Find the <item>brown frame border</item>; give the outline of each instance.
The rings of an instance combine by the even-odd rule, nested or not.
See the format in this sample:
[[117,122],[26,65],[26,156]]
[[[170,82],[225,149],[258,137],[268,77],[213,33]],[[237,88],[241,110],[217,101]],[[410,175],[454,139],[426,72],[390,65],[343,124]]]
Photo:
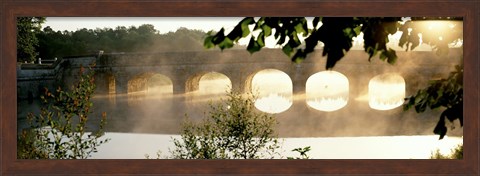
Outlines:
[[[450,0],[405,0],[401,2],[380,0],[355,1],[341,2],[335,1],[317,2],[305,0],[290,0],[274,1],[208,0],[198,1],[190,0],[170,1],[148,0],[135,1],[131,0],[72,0],[2,0],[0,6],[1,21],[0,48],[0,125],[1,132],[0,145],[1,175],[54,174],[92,174],[244,174],[355,174],[384,175],[396,174],[409,175],[413,174],[424,175],[476,175],[480,174],[479,167],[479,99],[478,95],[479,75],[479,28],[480,2],[473,0],[464,0],[460,1]],[[464,142],[465,155],[463,160],[16,160],[16,153],[16,69],[16,38],[15,19],[19,16],[174,16],[181,16],[185,17],[198,16],[208,17],[213,16],[459,16],[464,17],[464,46],[465,94],[464,107],[465,111]]]

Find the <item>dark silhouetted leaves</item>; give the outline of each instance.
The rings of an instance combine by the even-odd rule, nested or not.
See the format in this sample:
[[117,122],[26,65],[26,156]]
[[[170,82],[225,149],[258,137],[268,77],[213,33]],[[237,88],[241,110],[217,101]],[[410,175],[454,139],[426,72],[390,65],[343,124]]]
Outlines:
[[406,99],[406,103],[404,105],[404,111],[414,107],[417,113],[425,112],[426,108],[434,109],[442,107],[446,108],[442,113],[438,122],[433,132],[440,135],[441,140],[447,132],[447,128],[445,125],[445,119],[448,119],[449,121],[453,121],[457,119],[460,121],[460,125],[463,126],[463,70],[462,66],[455,66],[456,70],[450,73],[449,77],[445,79],[435,80],[431,81],[428,87],[424,89],[419,90],[416,94]]
[[[403,24],[398,23],[403,19],[400,17],[315,17],[312,22],[314,27],[309,30],[306,24],[306,18],[302,17],[264,17],[260,18],[256,21],[251,17],[243,19],[239,24],[246,28],[244,24],[255,24],[254,30],[259,30],[259,35],[251,38],[247,49],[251,54],[260,50],[265,46],[265,37],[272,34],[277,41],[277,45],[281,46],[282,50],[287,56],[291,57],[292,62],[300,62],[307,58],[308,54],[314,52],[317,45],[320,41],[324,44],[323,48],[322,55],[327,57],[326,66],[327,70],[333,68],[338,61],[342,59],[352,46],[352,38],[358,36],[362,31],[364,42],[364,50],[368,55],[368,60],[378,55],[380,60],[393,64],[397,61],[398,57],[393,49],[386,47],[389,40],[389,36],[399,31],[403,32],[399,42],[399,47],[404,47],[407,51],[412,50],[420,45],[420,35],[421,33],[423,43],[428,44],[435,50],[437,54],[444,55],[448,54],[448,44],[455,42],[459,42],[463,39],[462,32],[463,28],[462,25],[448,26],[452,35],[444,36],[440,37],[420,25],[422,20],[428,20],[431,18],[421,18],[411,17],[412,21],[407,21]],[[462,101],[463,94],[462,83],[463,70],[459,66],[456,71],[447,79],[433,81],[427,89],[420,90],[416,95],[406,99],[405,110],[414,107],[417,112],[423,112],[428,108],[446,107],[447,110]],[[214,42],[206,42],[205,46],[209,49],[212,45],[218,45],[221,49],[231,46]],[[441,124],[435,129],[436,133],[443,135],[445,131]],[[223,33],[223,29],[213,37],[208,35],[207,40],[214,40],[216,36],[222,37]],[[463,18],[444,17],[446,18],[432,18],[435,19],[460,20]],[[239,36],[241,31],[237,31],[231,36]],[[463,124],[463,119],[457,115],[455,119],[460,119]],[[303,41],[299,36],[306,37]],[[322,25],[317,27],[321,23]]]

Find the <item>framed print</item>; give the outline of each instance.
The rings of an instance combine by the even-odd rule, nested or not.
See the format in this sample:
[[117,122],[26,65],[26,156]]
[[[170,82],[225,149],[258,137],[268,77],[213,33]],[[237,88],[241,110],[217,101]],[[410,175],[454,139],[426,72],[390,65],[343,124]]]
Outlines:
[[[440,3],[411,1],[407,3],[282,1],[274,2],[252,1],[197,1],[139,1],[80,1],[42,1],[30,2],[2,1],[1,62],[1,141],[2,174],[10,175],[21,174],[290,174],[376,174],[475,175],[479,173],[478,160],[478,41],[478,2],[464,2],[446,1]],[[257,155],[247,155],[234,147],[226,147],[206,155],[210,150],[188,146],[187,137],[202,141],[212,148],[230,145],[236,141],[218,136],[231,136],[230,130],[239,130],[239,126],[229,126],[227,121],[215,131],[207,131],[216,128],[212,123],[223,122],[216,113],[225,112],[240,116],[249,112],[261,116],[264,124],[247,126],[241,134],[252,133],[249,140],[266,142],[259,145],[265,152]],[[282,25],[289,23],[301,24],[291,30],[305,33],[326,30],[322,25],[341,26],[338,21],[328,19],[354,20],[340,24],[355,25],[334,37],[327,35],[312,47],[310,43],[294,45],[296,35],[287,34],[281,39]],[[386,41],[386,49],[379,45],[368,45],[368,29],[375,29],[374,17],[396,20],[403,24],[413,21],[419,26],[401,29],[394,25],[395,31],[412,34],[407,36],[401,33],[376,40]],[[45,20],[38,39],[43,47],[33,60],[25,59],[29,53],[21,51],[29,42],[22,43],[22,21],[26,19]],[[447,160],[430,159],[435,149],[448,150],[462,144],[462,158]],[[270,127],[264,119],[273,119],[275,134],[264,139],[281,139],[277,146],[259,139],[261,131],[270,135]],[[38,139],[48,138],[46,143],[31,143],[23,137],[31,127],[33,134],[43,134]],[[66,149],[51,155],[29,149],[56,146]],[[231,104],[238,95],[231,92],[252,93],[252,101],[239,99],[246,104]],[[437,99],[422,103],[424,94],[440,96],[448,94],[450,99]],[[353,42],[344,48],[335,49],[345,36],[353,38]],[[260,36],[276,32],[280,37],[276,40],[259,40]],[[443,92],[426,89],[426,93],[419,90],[432,86],[451,86]],[[414,43],[404,37],[422,37],[421,41],[436,46]],[[459,36],[444,49],[432,42],[448,41]],[[70,117],[66,120],[54,121],[52,112]],[[213,139],[199,138],[199,132],[219,135]],[[430,23],[426,17],[444,20],[448,23]],[[280,147],[275,156],[266,154],[274,147]],[[416,35],[422,26],[430,33]],[[93,140],[85,143],[74,143],[86,137]],[[447,85],[442,83],[448,77],[456,80]],[[206,123],[204,131],[195,131],[203,127],[192,125]],[[253,37],[245,33],[249,24]],[[77,128],[61,127],[65,123]],[[88,154],[74,152],[89,150]],[[44,157],[57,159],[31,159]],[[87,115],[92,118],[84,122]],[[307,53],[309,47],[315,50]]]

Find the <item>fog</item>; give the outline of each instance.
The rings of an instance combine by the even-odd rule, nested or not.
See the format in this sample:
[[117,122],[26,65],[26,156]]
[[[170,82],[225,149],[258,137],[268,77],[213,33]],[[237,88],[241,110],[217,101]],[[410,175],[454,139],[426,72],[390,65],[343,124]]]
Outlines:
[[[411,59],[412,53],[399,54],[399,59],[393,67],[377,58],[373,58],[368,64],[366,57],[362,60],[366,68],[358,68],[340,61],[331,72],[324,72],[324,61],[314,67],[315,72],[306,81],[305,92],[293,92],[293,78],[279,70],[267,68],[255,74],[248,84],[252,85],[251,89],[258,97],[255,105],[259,111],[271,113],[279,122],[275,130],[281,138],[289,139],[291,147],[301,147],[311,145],[325,146],[324,151],[351,152],[342,145],[355,145],[356,140],[369,141],[361,147],[373,146],[374,151],[378,152],[387,147],[378,143],[385,143],[405,146],[418,144],[418,136],[428,136],[428,141],[434,141],[433,130],[444,108],[428,109],[423,113],[417,113],[413,110],[403,111],[403,98],[413,95],[417,90],[427,86],[427,80],[443,78],[454,68],[444,61],[448,58],[437,57],[433,58],[427,54],[420,54]],[[145,141],[160,140],[164,144],[169,143],[171,135],[175,136],[180,133],[182,123],[187,115],[191,120],[199,120],[209,115],[209,103],[215,103],[225,96],[226,92],[231,91],[232,81],[222,73],[208,71],[201,76],[198,85],[193,86],[199,89],[186,93],[174,94],[172,81],[165,75],[151,73],[141,76],[146,77],[146,88],[142,89],[138,80],[130,80],[128,93],[118,94],[114,92],[93,95],[94,107],[89,122],[89,130],[95,130],[103,111],[107,113],[106,132],[114,137],[125,133],[124,138],[109,142],[112,148],[120,145],[137,146],[135,137],[128,136],[133,134],[144,135],[165,135],[160,138],[145,138]],[[30,104],[24,100],[19,100],[18,105],[19,130],[26,127],[25,118],[27,112],[39,113],[39,101],[37,100]],[[458,121],[452,123],[447,121],[448,133],[452,138],[464,136]],[[417,73],[424,68],[438,67],[435,73]],[[382,69],[367,73],[371,68],[382,65]],[[403,142],[406,136],[417,136],[408,142]],[[362,75],[374,75],[356,79],[350,76]],[[322,73],[334,74],[339,77],[322,76]],[[331,139],[340,139],[344,142],[331,143]],[[338,70],[349,70],[350,77]],[[323,153],[315,155],[330,158]],[[365,154],[358,157],[368,158]],[[199,45],[192,48],[204,48]],[[152,62],[164,62],[153,59]],[[153,155],[152,151],[144,151]],[[350,52],[344,58],[349,58]],[[379,137],[374,140],[370,137]],[[341,158],[340,155],[332,158]],[[314,153],[321,150],[315,149]],[[432,142],[424,145],[432,145]],[[163,152],[167,152],[165,146]],[[130,137],[127,141],[125,137]]]
[[[281,83],[275,86],[274,81],[264,82],[262,90],[262,81],[256,82],[252,85],[257,87],[259,94],[256,105],[259,111],[269,112],[276,117],[279,123],[276,129],[280,137],[334,137],[357,136],[386,136],[409,135],[431,135],[434,127],[443,109],[428,110],[423,113],[417,113],[413,110],[403,111],[401,104],[387,110],[380,110],[370,107],[368,93],[361,93],[357,95],[350,93],[349,98],[334,110],[331,104],[324,102],[315,106],[327,105],[327,110],[322,110],[311,105],[306,100],[306,94],[292,94],[290,79],[267,72],[260,76],[274,77],[267,80],[276,80]],[[220,73],[213,72],[205,75],[199,82],[199,90],[183,94],[172,94],[172,86],[162,75],[156,75],[149,79],[147,90],[125,94],[96,95],[94,99],[94,113],[91,117],[97,117],[102,112],[107,112],[107,131],[113,132],[130,133],[178,134],[180,126],[186,115],[193,120],[200,120],[208,115],[210,103],[216,103],[221,98],[225,98],[225,93],[230,90],[231,83],[227,76]],[[462,129],[456,121],[456,129],[449,129],[448,135],[455,136],[463,136]],[[260,109],[267,107],[274,109]]]

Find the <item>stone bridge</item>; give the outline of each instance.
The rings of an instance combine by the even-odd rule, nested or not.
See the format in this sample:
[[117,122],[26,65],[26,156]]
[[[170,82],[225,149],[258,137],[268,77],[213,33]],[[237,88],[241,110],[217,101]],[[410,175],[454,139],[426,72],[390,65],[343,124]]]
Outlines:
[[[252,55],[244,50],[208,51],[200,52],[158,53],[134,54],[110,54],[90,59],[96,61],[97,81],[98,92],[107,93],[115,93],[120,94],[139,91],[146,89],[146,83],[149,77],[155,74],[163,74],[172,80],[174,94],[181,94],[198,90],[200,78],[207,73],[212,72],[222,73],[231,80],[233,90],[244,92],[250,90],[253,76],[264,69],[276,69],[285,73],[290,77],[293,85],[293,94],[304,93],[307,79],[312,75],[321,71],[325,71],[325,64],[326,58],[321,56],[320,52],[313,53],[305,61],[298,64],[292,62],[281,50],[273,49],[265,49]],[[420,85],[424,85],[428,80],[440,78],[446,76],[455,64],[459,63],[458,51],[453,50],[449,56],[443,57],[436,56],[433,52],[396,52],[399,58],[396,65],[392,65],[373,57],[369,63],[368,55],[362,51],[351,51],[332,69],[345,75],[348,79],[353,93],[360,91],[367,86],[370,79],[375,76],[384,73],[397,73],[404,77],[407,87],[407,94]],[[75,60],[82,58],[68,58],[73,63],[72,67],[79,67]]]
[[[326,57],[321,56],[321,50],[309,55],[306,60],[300,63],[294,63],[279,49],[264,49],[252,55],[244,50],[228,50],[222,51],[214,50],[190,52],[142,53],[123,53],[64,58],[49,66],[40,67],[22,65],[17,68],[17,76],[18,98],[27,98],[27,92],[33,92],[33,96],[37,95],[41,86],[52,86],[56,80],[65,85],[69,85],[77,80],[79,68],[95,62],[97,94],[102,95],[118,96],[128,93],[146,91],[149,78],[155,74],[161,74],[171,79],[174,95],[181,95],[198,90],[200,78],[207,73],[216,72],[223,74],[230,79],[233,90],[243,92],[251,91],[252,79],[259,71],[267,69],[276,69],[288,75],[292,83],[293,95],[305,95],[307,79],[314,74],[325,70]],[[429,80],[445,78],[461,60],[462,49],[451,49],[448,56],[438,56],[432,51],[421,51],[409,52],[397,51],[398,59],[396,65],[391,65],[375,57],[368,61],[368,56],[364,51],[352,50],[332,69],[348,77],[350,99],[345,107],[334,112],[324,112],[312,109],[307,106],[304,99],[293,99],[293,105],[288,110],[276,115],[281,121],[279,131],[281,136],[338,136],[361,135],[399,135],[432,134],[430,128],[425,128],[425,123],[433,128],[438,118],[440,111],[435,111],[430,114],[422,115],[430,118],[416,118],[415,114],[401,112],[401,107],[388,111],[379,111],[370,109],[365,101],[352,101],[357,98],[368,93],[369,82],[373,77],[385,73],[396,73],[404,78],[406,86],[406,95],[409,96],[427,85]],[[164,126],[147,128],[141,132],[177,133],[178,126],[181,121],[177,116],[183,116],[184,109],[176,107],[170,107],[179,113],[174,115],[177,119],[164,117],[158,124],[147,120],[143,126],[164,124]],[[133,129],[132,124],[137,122],[127,118],[122,118],[114,122],[122,132],[138,132]],[[116,111],[130,105],[122,104],[117,104],[111,107]],[[395,129],[385,124],[398,125]],[[376,121],[378,125],[372,125],[370,121]],[[405,134],[405,128],[412,129]],[[165,131],[155,131],[160,128]],[[297,117],[303,117],[300,121]]]

